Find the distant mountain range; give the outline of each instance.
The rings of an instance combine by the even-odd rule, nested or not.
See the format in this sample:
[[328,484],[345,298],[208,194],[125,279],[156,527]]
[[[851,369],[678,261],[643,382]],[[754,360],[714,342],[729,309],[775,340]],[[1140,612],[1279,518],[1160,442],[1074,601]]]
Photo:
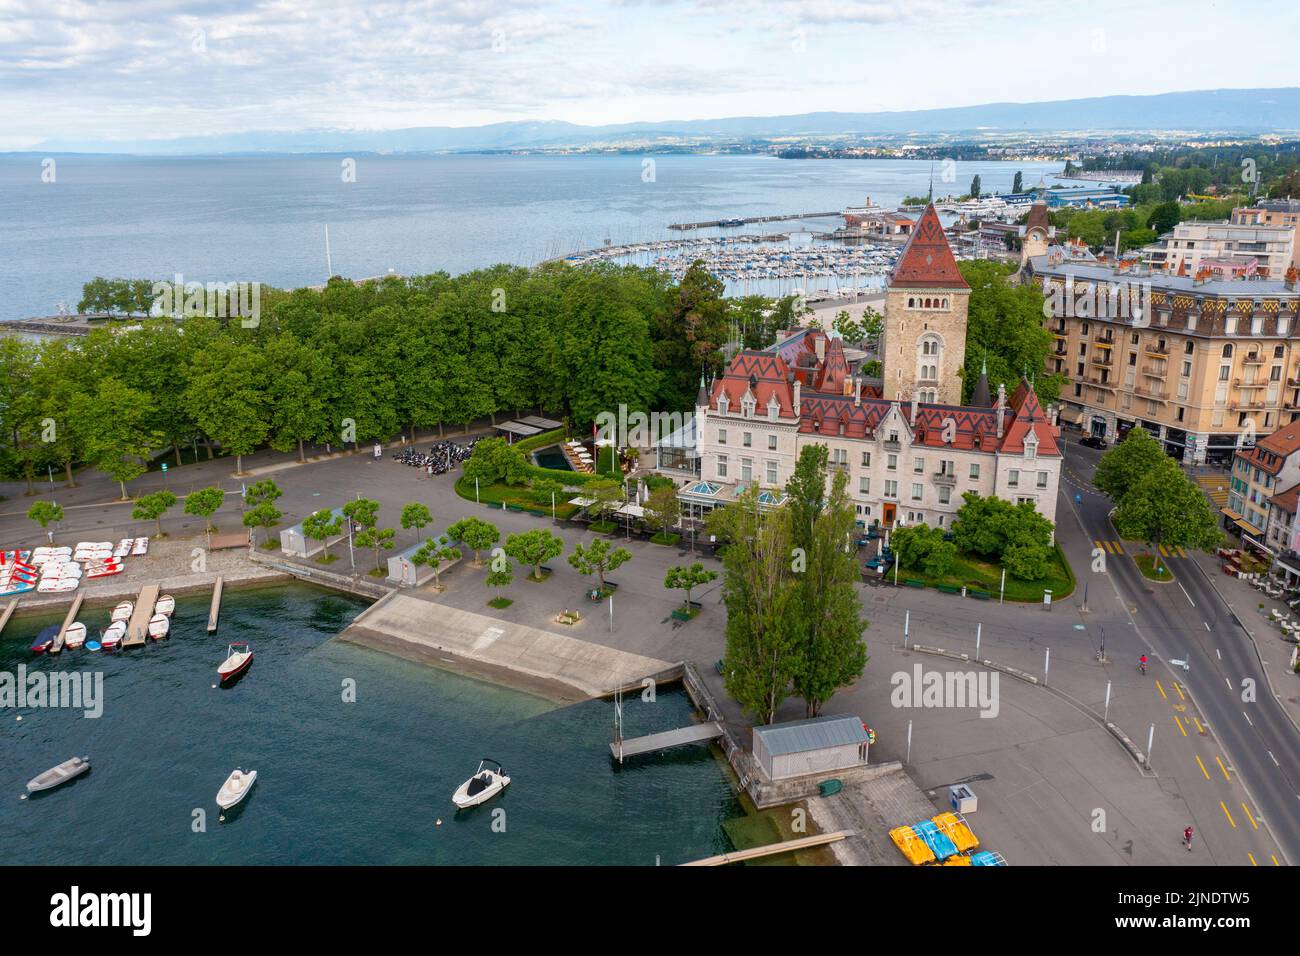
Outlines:
[[993,136],[1072,131],[1286,132],[1300,130],[1300,88],[1227,89],[1134,96],[1113,96],[1032,103],[999,103],[944,109],[864,113],[825,112],[796,115],[630,123],[592,127],[557,121],[499,123],[474,127],[430,127],[369,131],[319,129],[295,131],[261,131],[155,140],[90,141],[66,139],[46,141],[36,151],[172,155],[232,153],[385,152],[451,152],[612,148],[642,144],[678,144],[705,148],[777,139],[812,143],[884,136]]

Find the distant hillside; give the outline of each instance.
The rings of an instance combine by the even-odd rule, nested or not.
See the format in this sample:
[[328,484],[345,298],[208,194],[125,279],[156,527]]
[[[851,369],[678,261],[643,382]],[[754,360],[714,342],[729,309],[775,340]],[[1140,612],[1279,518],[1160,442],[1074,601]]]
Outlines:
[[932,110],[865,113],[828,112],[768,117],[746,117],[590,126],[559,122],[508,122],[475,127],[427,127],[382,131],[321,130],[244,132],[162,140],[91,142],[80,140],[54,140],[41,144],[39,151],[181,154],[251,152],[333,152],[356,151],[405,152],[581,148],[683,140],[703,145],[794,137],[811,140],[871,135],[1091,131],[1214,131],[1251,133],[1300,130],[1300,88],[1198,91],[1138,96],[1114,96],[1033,103],[1000,103]]

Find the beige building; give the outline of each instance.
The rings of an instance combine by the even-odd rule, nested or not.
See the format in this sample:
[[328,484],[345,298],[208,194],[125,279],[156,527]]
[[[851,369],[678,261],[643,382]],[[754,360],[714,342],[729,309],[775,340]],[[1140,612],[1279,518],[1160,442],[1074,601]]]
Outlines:
[[1295,250],[1295,226],[1255,224],[1235,221],[1224,222],[1188,221],[1180,223],[1156,242],[1143,248],[1143,255],[1152,269],[1174,275],[1195,277],[1204,272],[1223,278],[1255,274],[1266,277],[1280,278],[1293,263]]
[[1281,429],[1261,439],[1251,447],[1239,450],[1234,457],[1231,470],[1227,505],[1222,509],[1224,525],[1229,531],[1242,534],[1244,542],[1274,555],[1289,548],[1296,511],[1297,493],[1300,489],[1300,422]]
[[1281,199],[1263,200],[1250,207],[1238,208],[1233,210],[1231,222],[1248,225],[1278,226],[1290,228],[1293,232],[1291,265],[1300,268],[1300,199]]
[[1300,298],[1294,269],[1283,279],[1199,280],[1104,264],[1072,247],[1051,246],[1047,254],[1028,258],[1024,275],[1043,286],[1048,327],[1056,338],[1046,368],[1069,379],[1062,392],[1061,421],[1115,442],[1133,426],[1145,427],[1161,440],[1171,454],[1197,462],[1230,460],[1241,440],[1268,433],[1300,417],[1300,339],[1296,330]]

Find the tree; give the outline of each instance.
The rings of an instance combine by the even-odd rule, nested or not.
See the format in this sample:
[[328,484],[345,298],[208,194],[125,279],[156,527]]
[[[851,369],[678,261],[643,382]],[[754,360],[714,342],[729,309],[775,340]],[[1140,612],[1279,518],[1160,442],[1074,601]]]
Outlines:
[[1148,228],[1158,235],[1172,230],[1181,220],[1181,205],[1174,200],[1156,205],[1148,218]]
[[372,499],[358,498],[346,503],[342,508],[343,513],[352,523],[355,528],[375,527],[378,522],[379,503]]
[[532,578],[537,581],[544,580],[540,567],[544,562],[556,558],[563,552],[564,542],[562,538],[542,528],[538,528],[519,534],[511,534],[507,536],[504,548],[505,554],[513,558],[522,565],[529,565],[533,567]]
[[848,473],[837,469],[823,507],[814,518],[804,569],[794,564],[795,592],[790,615],[797,648],[792,690],[805,701],[807,717],[815,717],[839,687],[850,685],[861,676],[867,660],[862,634],[867,627],[858,593],[859,572],[855,552],[845,547],[856,522],[848,490]]
[[484,485],[490,485],[500,481],[512,486],[521,486],[527,483],[529,475],[528,463],[519,449],[500,438],[487,438],[476,442],[472,456],[464,463],[464,476],[470,480],[477,480]]
[[254,451],[267,440],[270,432],[270,412],[268,398],[263,386],[268,374],[264,355],[252,341],[218,339],[210,347],[199,352],[193,358],[184,400],[193,419],[208,437],[218,442],[227,453],[236,455],[236,475],[243,475],[242,457]]
[[246,506],[252,508],[265,503],[273,503],[283,495],[282,489],[271,479],[262,479],[247,488],[244,495],[244,502]]
[[787,697],[798,669],[797,635],[789,613],[796,594],[789,570],[791,552],[790,517],[787,507],[764,514],[758,504],[758,486],[752,483],[736,502],[714,510],[705,521],[709,531],[724,540],[737,543],[723,549],[723,598],[727,608],[726,641],[723,659],[724,687],[743,709],[764,724],[772,722],[781,703]]
[[836,315],[833,321],[833,328],[842,338],[846,342],[853,343],[862,341],[865,336],[864,329],[861,323],[854,321],[847,310],[840,310]]
[[669,530],[677,525],[681,516],[681,505],[675,486],[669,485],[651,492],[643,507],[645,523],[659,534],[667,534]]
[[580,543],[576,544],[573,552],[568,558],[570,565],[584,575],[596,574],[598,580],[599,590],[603,595],[606,584],[604,575],[618,568],[632,558],[631,553],[622,547],[615,548],[609,540],[602,538],[597,538],[585,547]]
[[[701,260],[690,265],[677,289],[676,301],[651,321],[654,366],[662,372],[661,408],[684,409],[693,406],[698,387],[697,382],[702,370],[717,372],[722,368],[721,348],[729,339],[729,306],[724,296],[725,284],[709,272]],[[628,403],[629,408],[641,407]]]
[[682,589],[685,593],[685,610],[689,612],[691,608],[691,593],[692,589],[715,580],[718,576],[718,572],[710,569],[705,569],[702,563],[697,562],[689,566],[673,566],[667,570],[664,583],[665,588],[672,589]]
[[785,507],[789,511],[791,523],[791,535],[793,546],[802,549],[806,555],[811,546],[816,519],[822,512],[825,503],[829,450],[825,444],[817,443],[804,446],[801,450],[791,477],[784,489],[789,498]]
[[475,516],[470,516],[455,523],[447,529],[447,537],[454,541],[460,541],[469,546],[474,553],[473,563],[475,567],[481,567],[480,552],[492,547],[500,539],[500,532],[495,526]]
[[445,563],[459,560],[462,556],[460,550],[447,544],[448,539],[445,537],[440,539],[429,538],[412,556],[412,563],[417,566],[429,565],[435,576],[435,587],[441,591],[440,578],[441,566]]
[[185,498],[184,513],[202,517],[205,521],[205,532],[209,549],[211,533],[215,530],[210,518],[223,505],[225,492],[217,486],[212,486],[189,493]]
[[502,608],[507,603],[500,591],[513,581],[513,568],[504,553],[498,551],[493,556],[489,564],[489,572],[486,580],[486,584],[497,589],[497,596],[491,603]]
[[403,507],[399,520],[402,528],[408,530],[415,529],[418,537],[423,528],[432,522],[432,516],[428,507],[421,503],[409,503]]
[[1093,485],[1117,504],[1132,487],[1159,465],[1161,461],[1168,458],[1161,445],[1144,427],[1134,427],[1128,432],[1123,441],[1102,455],[1094,472]]
[[162,436],[147,425],[154,404],[149,396],[112,377],[100,382],[96,392],[79,394],[74,400],[69,415],[78,422],[78,430],[84,438],[86,458],[98,469],[120,483],[121,501],[129,500],[125,483],[145,473],[147,460],[153,451],[162,444]]
[[245,511],[242,520],[243,525],[251,529],[260,527],[265,529],[269,529],[278,523],[283,513],[275,507],[273,500],[261,500],[252,507]]
[[60,522],[64,516],[63,508],[56,503],[43,500],[39,500],[32,503],[27,512],[27,517],[37,522],[44,529],[51,544],[53,543],[53,533],[48,527],[51,522]]
[[365,527],[357,533],[355,540],[357,547],[373,549],[375,556],[375,573],[382,573],[380,558],[381,552],[393,549],[396,530],[392,528],[381,529],[372,525]]
[[882,315],[870,305],[863,310],[861,326],[863,334],[863,340],[869,343],[873,349],[877,347],[884,329],[884,320]]
[[898,556],[900,566],[905,569],[919,570],[932,577],[943,577],[950,572],[956,557],[956,545],[945,539],[943,529],[925,524],[918,524],[895,528],[890,539],[891,548]]
[[1217,525],[1216,518],[1202,490],[1186,476],[1175,460],[1163,455],[1162,460],[1136,481],[1121,498],[1114,516],[1114,526],[1123,537],[1141,539],[1149,542],[1158,555],[1160,546],[1191,548],[1210,550],[1218,546],[1224,537]]
[[564,486],[557,480],[543,478],[535,480],[530,487],[530,494],[534,502],[539,505],[548,506],[552,505],[559,496],[563,494]]
[[622,482],[610,479],[598,479],[587,482],[583,487],[583,496],[593,502],[586,508],[596,521],[604,521],[623,504],[624,496]]
[[328,548],[328,538],[340,536],[345,518],[341,515],[337,516],[329,509],[322,509],[306,517],[302,524],[303,533],[308,539],[321,541],[324,552],[324,558],[327,563],[330,559]]
[[977,173],[972,180],[970,188],[970,196],[975,199],[981,198],[981,178]]
[[1024,580],[1038,580],[1046,574],[1051,562],[1052,523],[1038,512],[1029,501],[1015,504],[995,496],[983,498],[974,492],[966,492],[952,528],[953,540],[958,550],[1003,564],[1011,576]]
[[1012,281],[1013,266],[989,260],[973,260],[959,263],[959,269],[970,287],[965,363],[962,373],[964,399],[968,402],[986,362],[988,379],[995,389],[997,383],[1007,384],[1009,388],[1029,374],[1035,374],[1034,386],[1039,401],[1044,407],[1058,399],[1065,376],[1042,374],[1054,342],[1052,334],[1043,324],[1044,297],[1041,290],[1032,284],[1023,285]]
[[1011,192],[1014,194],[1022,193],[1023,189],[1023,172],[1018,170],[1015,174],[1013,181]]
[[173,492],[164,490],[141,496],[136,500],[132,513],[133,520],[156,520],[156,536],[160,538],[165,536],[161,526],[161,517],[176,504],[178,499]]

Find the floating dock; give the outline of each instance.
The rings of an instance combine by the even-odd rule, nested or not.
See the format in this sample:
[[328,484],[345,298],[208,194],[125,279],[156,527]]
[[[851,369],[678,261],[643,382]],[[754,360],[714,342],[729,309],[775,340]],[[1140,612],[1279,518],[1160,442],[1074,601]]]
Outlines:
[[122,642],[123,647],[136,647],[145,645],[148,637],[148,625],[153,616],[160,589],[159,585],[153,584],[142,587]]
[[77,593],[74,598],[73,602],[63,621],[50,649],[50,653],[60,653],[63,649],[67,630],[75,621],[84,597],[84,593]]
[[625,740],[616,740],[610,743],[611,754],[616,759],[621,760],[628,757],[692,743],[702,743],[723,736],[724,730],[715,720],[701,724],[696,724],[666,732],[662,732]]
[[2,614],[0,612],[0,633],[2,633],[10,618],[14,612],[18,604],[18,599],[14,598],[9,601]]
[[768,856],[826,845],[846,839],[851,834],[845,831],[836,832],[795,839],[774,844],[722,854],[683,864],[681,866],[720,866]]
[[759,223],[786,221],[807,219],[839,217],[843,214],[839,211],[831,212],[816,212],[755,217],[673,224],[668,225],[669,230],[685,231],[706,228],[727,227]]
[[207,626],[208,634],[217,631],[221,599],[223,588],[223,577],[218,576],[215,583]]

